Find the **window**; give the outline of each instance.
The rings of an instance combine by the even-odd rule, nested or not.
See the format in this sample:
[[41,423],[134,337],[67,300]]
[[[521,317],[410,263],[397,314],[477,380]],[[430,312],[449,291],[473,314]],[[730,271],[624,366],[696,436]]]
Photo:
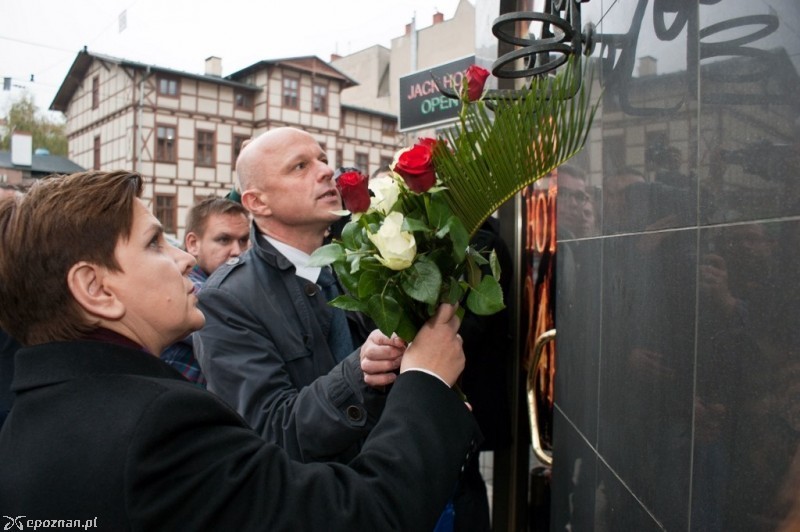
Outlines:
[[355,167],[359,169],[363,174],[369,175],[369,159],[368,154],[364,153],[355,153]]
[[298,95],[299,79],[291,77],[284,77],[283,82],[283,106],[288,108],[297,109],[298,107]]
[[156,160],[160,162],[167,162],[174,163],[176,160],[176,131],[174,126],[158,125],[157,129]]
[[680,154],[675,147],[669,146],[667,132],[665,131],[645,132],[645,165],[648,170],[654,171],[670,169],[677,170],[680,164]]
[[603,169],[606,174],[615,174],[624,167],[626,166],[626,150],[625,141],[622,136],[608,136],[603,139],[602,153],[603,159]]
[[162,95],[176,97],[178,94],[178,80],[174,78],[160,77],[158,80],[158,93]]
[[382,118],[382,133],[385,135],[396,135],[396,120],[387,118]]
[[344,167],[345,165],[344,166],[343,150],[337,148],[336,153],[336,158],[335,163],[336,167]]
[[177,234],[177,226],[176,222],[177,216],[177,212],[175,199],[175,195],[169,194],[155,194],[155,216],[161,223],[165,233]]
[[253,107],[253,97],[251,93],[244,91],[235,91],[234,96],[235,108],[240,109],[251,110]]
[[93,140],[93,170],[100,170],[101,162],[101,141],[100,136],[95,136]]
[[195,164],[198,166],[213,166],[215,162],[214,159],[215,132],[211,131],[196,130],[196,141]]
[[327,84],[314,83],[312,89],[312,111],[318,113],[328,113],[328,88]]
[[92,109],[97,109],[99,106],[99,76],[94,76],[92,80]]
[[235,169],[236,162],[244,144],[250,137],[246,136],[234,135],[233,139],[232,150],[233,150],[232,154],[233,168]]

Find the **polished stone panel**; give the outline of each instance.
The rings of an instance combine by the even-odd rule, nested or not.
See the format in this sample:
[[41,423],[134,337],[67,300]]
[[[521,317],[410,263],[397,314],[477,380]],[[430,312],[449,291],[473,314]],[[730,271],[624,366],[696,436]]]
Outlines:
[[800,4],[795,0],[771,0],[767,2],[724,2],[724,8],[720,5],[701,5],[699,21],[703,37],[700,44],[699,94],[701,103],[699,119],[701,141],[697,146],[700,151],[701,221],[705,223],[733,222],[800,215],[800,124],[797,119],[800,102],[798,63],[800,51],[797,23],[800,18]]
[[553,461],[552,484],[554,493],[558,493],[559,497],[553,498],[550,530],[590,530],[594,528],[595,517],[594,498],[597,485],[596,478],[597,458],[595,451],[567,420],[560,410],[556,409],[554,441],[559,451],[557,461]]
[[663,13],[664,3],[641,0],[620,0],[599,24],[598,48],[601,82],[603,87],[602,120],[594,126],[601,129],[602,145],[599,151],[603,159],[590,161],[593,172],[601,172],[601,225],[603,234],[616,234],[692,226],[697,222],[696,136],[693,124],[697,121],[696,68],[691,44],[697,37],[695,28],[687,22],[696,8],[689,2],[681,3],[678,16]]
[[695,400],[695,440],[693,482],[692,530],[777,530],[797,499],[797,487],[800,477],[800,333],[795,325],[787,327],[786,318],[795,321],[800,314],[800,220],[738,225],[710,228],[702,232],[699,277],[700,289],[697,362],[697,390]]
[[557,353],[565,353],[557,358],[555,394],[556,400],[562,410],[593,445],[597,445],[597,408],[598,374],[600,346],[597,342],[600,333],[601,309],[600,303],[601,271],[601,244],[598,239],[559,242],[557,254],[557,272],[558,288],[556,298]]
[[[585,20],[597,24],[592,64],[604,92],[585,152],[570,162],[585,172],[585,198],[574,180],[559,180],[556,322],[557,326],[553,490],[553,529],[612,530],[800,530],[800,246],[800,3],[795,0],[608,0],[583,2]],[[581,225],[577,210],[591,203],[596,217],[592,232]]]
[[592,530],[596,532],[613,532],[630,531],[643,532],[669,530],[678,530],[682,528],[677,522],[672,526],[672,520],[668,523],[659,522],[634,495],[627,486],[620,481],[602,462],[598,462],[597,475],[597,485],[594,497],[595,513],[595,520],[593,526],[584,530]]
[[609,465],[651,510],[659,520],[673,529],[687,523],[692,417],[692,400],[695,303],[695,262],[696,232],[692,230],[673,231],[612,238],[603,241],[602,329],[599,404],[599,450]]

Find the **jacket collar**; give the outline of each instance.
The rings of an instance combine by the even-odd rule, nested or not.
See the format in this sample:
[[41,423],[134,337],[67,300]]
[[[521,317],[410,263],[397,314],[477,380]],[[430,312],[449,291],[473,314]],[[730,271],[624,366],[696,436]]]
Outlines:
[[71,341],[47,343],[19,349],[15,357],[15,374],[12,386],[14,392],[19,393],[30,389],[59,383],[84,377],[104,375],[130,375],[184,380],[180,373],[162,361],[158,357],[140,350],[118,344],[88,340]]
[[272,266],[280,270],[294,269],[294,265],[271,244],[266,239],[262,237],[262,233],[256,225],[255,221],[252,221],[250,239],[252,252],[260,258]]

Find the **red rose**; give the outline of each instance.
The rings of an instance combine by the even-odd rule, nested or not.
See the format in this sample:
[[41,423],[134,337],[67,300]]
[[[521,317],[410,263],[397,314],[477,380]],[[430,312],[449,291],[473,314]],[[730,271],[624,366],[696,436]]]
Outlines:
[[436,177],[432,154],[436,141],[433,139],[420,139],[420,141],[409,149],[399,155],[393,170],[403,178],[408,188],[417,193],[424,193],[435,184]]
[[472,65],[467,68],[466,74],[468,98],[469,102],[478,100],[482,95],[485,83],[490,73],[485,69],[476,65]]
[[370,197],[368,187],[368,177],[356,171],[349,171],[340,175],[336,181],[336,186],[340,193],[346,209],[353,213],[365,212],[370,207]]
[[435,149],[435,147],[439,141],[437,139],[425,137],[420,137],[416,143],[427,147],[433,152]]

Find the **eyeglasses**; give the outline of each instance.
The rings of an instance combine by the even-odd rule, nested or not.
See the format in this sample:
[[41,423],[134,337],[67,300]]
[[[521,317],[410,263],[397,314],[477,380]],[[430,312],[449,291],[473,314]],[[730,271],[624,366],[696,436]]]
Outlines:
[[574,200],[577,204],[583,205],[587,204],[590,200],[590,196],[586,193],[582,191],[568,188],[559,187],[557,192],[559,200],[563,198],[566,202],[570,199]]

